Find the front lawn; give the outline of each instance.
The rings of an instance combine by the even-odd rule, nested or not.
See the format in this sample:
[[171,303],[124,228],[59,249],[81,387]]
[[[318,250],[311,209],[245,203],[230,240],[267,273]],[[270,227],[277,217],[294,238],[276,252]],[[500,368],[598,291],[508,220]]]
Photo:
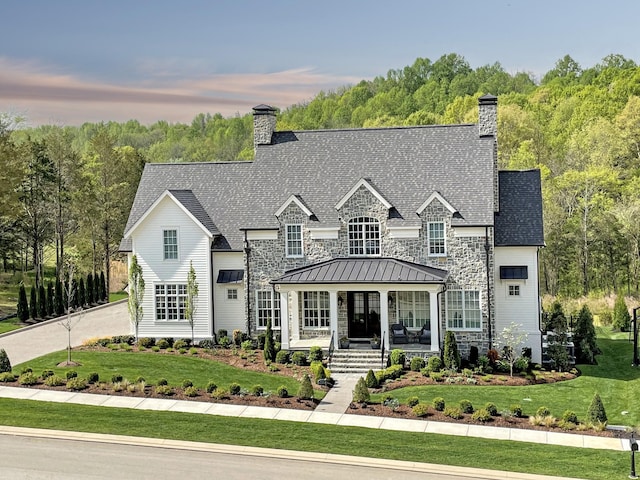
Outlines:
[[0,334],[15,330],[20,328],[23,326],[20,322],[17,317],[15,317],[1,321],[0,322]]
[[598,343],[603,353],[597,357],[598,365],[578,365],[582,375],[573,380],[548,384],[521,386],[473,386],[444,384],[401,388],[387,393],[372,395],[372,401],[381,401],[384,395],[390,394],[404,404],[410,396],[418,396],[421,402],[431,404],[434,397],[444,397],[446,404],[456,404],[463,399],[469,399],[477,408],[488,402],[495,403],[499,410],[508,410],[511,404],[521,404],[524,415],[533,415],[540,406],[547,406],[555,417],[561,417],[565,410],[573,410],[580,419],[584,419],[594,393],[598,392],[602,398],[610,423],[631,426],[640,426],[640,368],[631,367],[632,355],[632,344],[628,343],[627,334],[612,334],[609,329],[598,327]]

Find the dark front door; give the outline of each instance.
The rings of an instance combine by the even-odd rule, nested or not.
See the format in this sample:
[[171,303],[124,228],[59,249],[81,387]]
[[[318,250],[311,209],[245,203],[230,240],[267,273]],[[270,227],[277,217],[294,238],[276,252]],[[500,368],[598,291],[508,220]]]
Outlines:
[[348,292],[348,304],[349,338],[370,338],[376,335],[380,335],[380,297],[378,292]]

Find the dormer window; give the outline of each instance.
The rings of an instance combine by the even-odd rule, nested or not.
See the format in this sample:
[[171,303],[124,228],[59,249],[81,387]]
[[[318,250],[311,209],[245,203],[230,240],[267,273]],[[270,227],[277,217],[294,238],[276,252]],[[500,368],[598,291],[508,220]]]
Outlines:
[[349,246],[349,256],[380,256],[380,222],[374,218],[364,217],[358,217],[350,220],[348,224]]
[[445,222],[428,222],[428,244],[429,256],[446,256],[445,229]]
[[298,225],[292,224],[294,225],[286,225],[286,256],[289,257],[298,258],[303,256],[303,248],[302,229],[302,225],[296,224]]

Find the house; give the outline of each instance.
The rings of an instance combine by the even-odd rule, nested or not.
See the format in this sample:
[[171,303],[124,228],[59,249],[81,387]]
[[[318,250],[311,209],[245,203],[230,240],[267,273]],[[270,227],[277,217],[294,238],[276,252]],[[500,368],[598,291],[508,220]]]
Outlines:
[[540,171],[497,171],[497,98],[488,94],[479,99],[479,124],[307,131],[276,131],[276,111],[265,104],[254,108],[255,160],[224,163],[146,164],[125,231],[120,250],[136,255],[146,283],[143,320],[139,326],[140,337],[191,337],[191,327],[184,318],[187,273],[192,263],[200,288],[193,329],[197,339],[212,338],[220,329],[241,330],[253,336],[265,330],[268,319],[280,333],[283,348],[294,349],[314,345],[339,347],[338,338],[347,337],[354,341],[380,336],[387,347],[395,345],[392,326],[401,324],[409,334],[403,341],[415,341],[421,328],[431,337],[418,345],[429,355],[441,351],[445,330],[454,331],[463,356],[475,345],[482,354],[497,343],[497,334],[512,321],[522,325],[535,362],[541,361],[540,313],[538,283],[538,250],[544,245]]

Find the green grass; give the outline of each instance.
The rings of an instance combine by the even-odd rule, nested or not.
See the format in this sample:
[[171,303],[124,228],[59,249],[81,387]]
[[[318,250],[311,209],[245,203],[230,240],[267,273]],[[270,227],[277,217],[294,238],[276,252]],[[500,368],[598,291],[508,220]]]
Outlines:
[[[627,334],[611,334],[610,330],[598,327],[598,343],[603,353],[597,357],[598,365],[579,365],[582,374],[577,379],[550,384],[546,384],[517,387],[502,386],[471,386],[446,384],[410,387],[394,390],[390,393],[401,402],[406,402],[407,398],[414,395],[419,397],[421,401],[431,403],[434,397],[442,396],[448,404],[456,404],[463,399],[469,399],[476,408],[487,402],[494,402],[500,410],[505,410],[512,404],[521,404],[525,415],[533,415],[539,406],[547,406],[555,417],[560,417],[565,410],[573,410],[583,421],[594,393],[598,392],[602,398],[610,423],[631,426],[640,426],[640,368],[631,368],[632,354],[632,346],[627,339]],[[372,401],[381,401],[382,394],[372,395]]]
[[128,298],[128,294],[125,292],[117,292],[113,293],[109,293],[109,302],[111,303],[124,299]]
[[0,399],[0,424],[4,425],[114,434],[296,450],[453,465],[593,479],[625,478],[628,473],[628,454],[624,452],[579,449],[575,448],[450,436],[314,424],[168,412],[144,411],[8,399]]
[[15,316],[14,318],[8,319],[0,322],[0,334],[4,333],[18,329],[22,327],[22,325],[19,320]]
[[[226,388],[233,382],[238,383],[243,388],[249,389],[255,385],[261,385],[265,391],[274,392],[283,384],[291,394],[296,394],[300,385],[299,381],[293,378],[280,375],[261,373],[231,366],[227,364],[190,355],[172,355],[157,353],[131,352],[120,351],[106,352],[76,351],[71,354],[72,361],[80,362],[82,366],[59,368],[55,366],[67,359],[67,351],[60,351],[31,360],[13,368],[15,373],[19,373],[23,368],[30,367],[37,374],[49,368],[64,379],[68,370],[77,370],[79,377],[87,377],[89,373],[98,372],[101,381],[109,381],[114,374],[118,374],[133,382],[138,376],[144,377],[147,383],[154,384],[161,378],[165,378],[171,386],[179,386],[185,378],[191,380],[196,387],[204,389],[209,381],[213,381],[221,388]],[[317,390],[314,397],[319,398],[323,397],[323,392]],[[261,362],[262,357],[255,360]]]

